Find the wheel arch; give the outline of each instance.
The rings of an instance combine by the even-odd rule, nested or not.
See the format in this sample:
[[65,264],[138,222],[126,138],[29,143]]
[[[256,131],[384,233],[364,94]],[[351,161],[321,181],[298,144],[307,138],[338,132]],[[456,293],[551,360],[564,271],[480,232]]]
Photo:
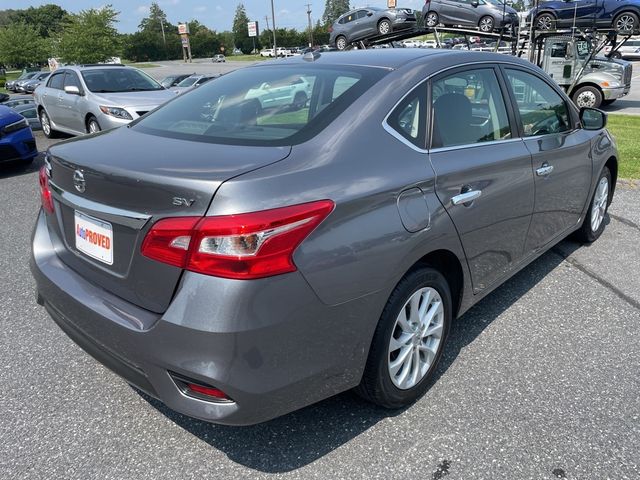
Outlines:
[[613,198],[615,191],[616,183],[618,176],[618,159],[614,156],[612,156],[606,161],[604,166],[608,168],[611,174],[611,181],[612,185],[610,190],[609,203],[610,204]]
[[601,87],[596,83],[592,81],[588,81],[577,84],[570,93],[569,91],[569,96],[571,97],[581,88],[587,86],[593,87],[597,89],[603,97],[604,100],[604,93]]
[[87,133],[89,132],[88,128],[88,124],[91,117],[95,118],[97,122],[97,116],[92,113],[93,112],[89,112],[85,115],[84,122],[84,123]]
[[430,252],[422,257],[412,265],[403,277],[415,270],[424,267],[430,267],[439,271],[446,279],[450,289],[452,298],[452,306],[453,308],[452,317],[456,318],[460,309],[462,301],[464,288],[464,274],[463,267],[457,255],[449,250],[441,249]]

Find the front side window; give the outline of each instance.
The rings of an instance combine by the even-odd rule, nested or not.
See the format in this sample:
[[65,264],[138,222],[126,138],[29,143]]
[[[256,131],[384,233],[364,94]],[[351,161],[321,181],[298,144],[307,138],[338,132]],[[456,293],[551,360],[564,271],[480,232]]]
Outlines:
[[77,76],[74,72],[68,71],[65,77],[64,84],[64,86],[74,86],[78,88],[79,89],[81,89],[81,86],[79,80]]
[[58,89],[62,90],[63,89],[65,73],[63,70],[62,72],[54,73],[51,77],[47,85],[50,88]]
[[149,133],[206,142],[240,145],[258,145],[271,146],[295,144],[310,138],[327,125],[372,85],[386,74],[386,70],[362,67],[332,67],[292,65],[288,66],[257,67],[238,70],[209,82],[163,106],[140,121],[132,128]]
[[96,69],[85,70],[81,72],[84,81],[89,91],[97,93],[106,93],[162,90],[164,89],[159,83],[147,75],[137,70],[129,68],[100,68]]
[[456,73],[443,77],[432,82],[432,109],[433,115],[432,142],[432,148],[447,147],[511,139],[511,130],[502,93],[494,69],[475,69]]
[[571,123],[567,105],[563,99],[551,86],[535,75],[518,70],[506,69],[509,86],[513,92],[516,100],[522,123],[525,137],[558,133],[570,130]]

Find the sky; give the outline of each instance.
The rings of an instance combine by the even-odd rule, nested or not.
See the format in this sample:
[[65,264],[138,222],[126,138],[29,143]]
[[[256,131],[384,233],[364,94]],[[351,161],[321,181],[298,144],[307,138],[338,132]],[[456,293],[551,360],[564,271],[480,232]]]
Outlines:
[[[217,31],[231,30],[235,10],[240,0],[156,0],[167,15],[168,20],[173,24],[196,19],[208,27]],[[14,2],[0,0],[0,9],[9,8],[25,8],[31,6],[38,6],[49,3],[54,3],[71,12],[89,8],[98,8],[110,3],[120,14],[117,27],[120,32],[127,33],[135,32],[141,19],[147,16],[151,0],[51,0],[47,1],[25,0]],[[313,24],[320,19],[324,10],[325,0],[274,0],[276,27],[304,29],[308,26],[306,3],[311,4]],[[265,16],[269,15],[269,25],[271,25],[271,0],[242,0],[250,20],[258,20],[260,30],[265,26]],[[355,1],[351,0],[351,7],[360,7],[365,5],[386,7],[387,0],[369,0]],[[397,2],[399,7],[421,9],[424,0],[402,0]]]

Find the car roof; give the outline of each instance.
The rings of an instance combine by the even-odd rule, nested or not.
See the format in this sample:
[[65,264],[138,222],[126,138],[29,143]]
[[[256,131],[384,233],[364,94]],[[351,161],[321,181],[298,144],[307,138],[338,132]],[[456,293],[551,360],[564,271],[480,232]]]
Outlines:
[[287,65],[304,64],[333,65],[374,67],[394,70],[416,60],[434,58],[443,59],[450,57],[451,61],[456,63],[481,62],[505,62],[532,67],[532,64],[522,59],[503,54],[487,52],[479,52],[460,50],[391,48],[387,49],[353,50],[340,52],[324,52],[314,55],[314,61],[305,60],[305,56],[291,57],[283,59],[262,62],[250,68],[260,68],[272,65]]

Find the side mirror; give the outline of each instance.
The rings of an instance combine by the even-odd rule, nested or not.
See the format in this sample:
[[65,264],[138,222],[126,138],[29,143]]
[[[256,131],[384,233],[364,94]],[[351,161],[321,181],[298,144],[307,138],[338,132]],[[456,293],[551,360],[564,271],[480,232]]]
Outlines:
[[471,3],[472,7],[478,7],[479,3],[479,1],[477,0],[472,0]]
[[69,86],[65,86],[64,89],[65,93],[76,95],[81,95],[79,88],[76,86],[71,86],[73,85]]
[[373,13],[371,12],[367,12],[367,16],[369,17],[373,15]]
[[607,114],[600,110],[595,108],[583,107],[580,111],[580,119],[584,129],[587,130],[598,130],[602,129],[606,127],[607,119]]

